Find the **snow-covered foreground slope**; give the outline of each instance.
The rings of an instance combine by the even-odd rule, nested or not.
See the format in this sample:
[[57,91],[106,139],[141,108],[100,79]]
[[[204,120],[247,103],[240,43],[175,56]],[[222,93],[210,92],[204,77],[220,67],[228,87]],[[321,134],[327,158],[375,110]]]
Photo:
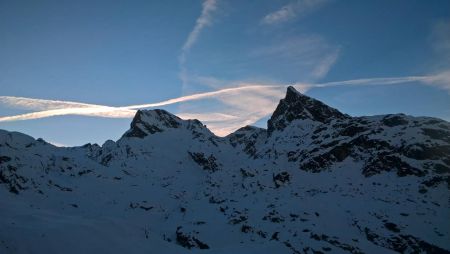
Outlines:
[[268,130],[247,126],[224,138],[217,137],[197,120],[183,120],[163,110],[138,111],[129,129],[118,142],[108,141],[101,146],[88,144],[81,147],[61,148],[16,132],[0,131],[0,253],[278,253],[450,253],[450,124],[440,119],[406,116],[401,114],[367,117],[350,117],[290,88],[269,121]]

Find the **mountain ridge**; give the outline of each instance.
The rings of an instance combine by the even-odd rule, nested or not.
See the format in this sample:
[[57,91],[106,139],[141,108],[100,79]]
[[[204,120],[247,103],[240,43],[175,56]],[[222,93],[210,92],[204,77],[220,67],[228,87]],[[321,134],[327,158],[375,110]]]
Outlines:
[[[126,133],[116,141],[109,140],[101,146],[92,143],[77,147],[56,147],[44,141],[16,132],[0,131],[0,199],[4,209],[0,209],[0,253],[18,253],[97,252],[122,253],[164,252],[173,253],[193,252],[212,253],[247,252],[270,253],[316,253],[320,252],[353,253],[449,253],[450,223],[447,218],[450,211],[450,123],[440,119],[396,114],[362,117],[351,117],[314,99],[299,93],[290,87],[269,121],[270,130],[247,125],[224,137],[218,137],[198,120],[184,120],[164,110],[139,110]],[[90,232],[96,232],[96,242],[89,238]]]

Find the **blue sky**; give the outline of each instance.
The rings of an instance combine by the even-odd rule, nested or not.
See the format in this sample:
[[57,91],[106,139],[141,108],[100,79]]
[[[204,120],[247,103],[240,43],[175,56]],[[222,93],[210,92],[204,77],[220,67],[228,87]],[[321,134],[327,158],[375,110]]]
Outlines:
[[[115,107],[153,103],[190,95],[237,87],[251,87],[247,89],[228,91],[157,107],[164,108],[185,118],[197,117],[222,136],[242,125],[253,124],[265,127],[265,122],[284,93],[286,85],[296,84],[298,89],[348,114],[358,116],[401,112],[418,116],[424,115],[450,119],[450,1],[401,1],[273,0],[263,1],[211,0],[199,1],[0,1],[0,101],[0,118],[44,110],[66,110],[74,107],[66,101]],[[101,144],[107,139],[117,139],[127,130],[135,109],[101,108],[101,112],[68,114],[25,120],[0,121],[0,129],[24,132],[36,138],[41,137],[50,142],[67,145],[81,145],[88,142]],[[361,80],[352,85],[346,83],[318,88],[315,84],[351,80]]]

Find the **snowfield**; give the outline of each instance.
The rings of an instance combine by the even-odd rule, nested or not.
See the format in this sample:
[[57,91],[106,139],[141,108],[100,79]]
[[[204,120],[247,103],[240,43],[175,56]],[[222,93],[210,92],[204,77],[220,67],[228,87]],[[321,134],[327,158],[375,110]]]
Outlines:
[[300,93],[290,86],[269,121],[267,130],[248,125],[225,137],[217,137],[197,120],[183,120],[163,110],[142,110],[137,112],[128,131],[117,141],[107,141],[101,146],[94,144],[68,148],[56,147],[40,139],[35,139],[24,134],[0,130],[0,253],[375,253],[450,253],[450,123],[436,118],[407,116],[402,114],[361,117],[352,117]]

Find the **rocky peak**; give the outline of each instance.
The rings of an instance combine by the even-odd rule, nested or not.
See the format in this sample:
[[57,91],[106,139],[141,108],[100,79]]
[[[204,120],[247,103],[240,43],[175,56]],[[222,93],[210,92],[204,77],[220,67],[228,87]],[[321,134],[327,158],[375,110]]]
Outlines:
[[162,132],[169,129],[183,129],[191,132],[196,137],[206,134],[208,136],[214,135],[208,130],[206,126],[202,124],[199,120],[195,119],[190,119],[184,120],[173,114],[161,109],[155,109],[153,110],[138,110],[133,119],[130,125],[130,129],[121,137],[134,137],[143,138],[147,136],[155,133]]
[[285,98],[281,100],[273,114],[268,121],[268,131],[269,135],[276,130],[282,130],[294,120],[299,119],[308,119],[323,123],[329,122],[334,119],[342,119],[349,118],[349,116],[338,111],[338,110],[328,106],[320,101],[302,94],[293,87],[289,85]]
[[170,128],[177,128],[181,126],[183,120],[176,116],[164,110],[160,109],[156,109],[154,110],[138,110],[132,121],[130,125],[130,129],[122,136],[127,137],[136,137],[143,138],[149,134],[153,134],[157,132],[161,132],[165,129]]

